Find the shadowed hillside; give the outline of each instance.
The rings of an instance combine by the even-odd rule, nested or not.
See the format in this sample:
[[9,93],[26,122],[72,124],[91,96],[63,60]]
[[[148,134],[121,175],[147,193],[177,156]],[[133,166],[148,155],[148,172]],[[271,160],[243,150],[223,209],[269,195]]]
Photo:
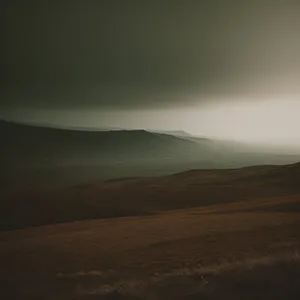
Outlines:
[[200,139],[196,142],[177,136],[160,133],[154,133],[143,130],[127,131],[123,130],[107,131],[89,131],[62,129],[32,126],[12,123],[1,121],[0,126],[0,132],[2,140],[0,152],[0,159],[2,168],[0,174],[0,187],[4,189],[35,188],[39,186],[47,187],[72,185],[78,183],[117,177],[157,175],[176,172],[190,168],[195,165],[199,167],[211,167],[213,156],[211,149],[211,142],[206,139]]
[[117,179],[96,183],[79,185],[68,188],[55,189],[50,191],[40,190],[26,191],[9,195],[3,198],[0,204],[1,229],[10,229],[87,219],[109,218],[147,214],[152,214],[162,211],[221,204],[250,199],[260,199],[268,197],[299,195],[300,163],[286,166],[270,166],[250,167],[238,169],[220,170],[193,170],[168,176],[148,178],[139,178]]
[[143,130],[139,130],[127,131],[123,130],[109,131],[88,131],[60,129],[17,124],[5,122],[0,122],[0,133],[3,138],[3,145],[0,153],[6,157],[10,156],[13,160],[5,163],[20,167],[24,165],[30,166],[49,165],[53,164],[58,166],[63,165],[79,165],[103,163],[108,161],[112,163],[121,162],[149,162],[165,160],[176,160],[182,158],[201,161],[203,159],[209,157],[209,140],[204,139],[202,144],[193,142],[189,140],[176,136],[162,133],[154,133]]
[[23,189],[35,189],[39,187],[51,188],[57,186],[63,187],[118,177],[156,176],[170,174],[191,169],[231,168],[259,164],[283,164],[292,163],[300,160],[300,156],[263,153],[234,143],[195,137],[180,132],[151,132],[144,130],[87,131],[34,126],[0,121],[1,146],[0,151],[0,160],[2,168],[0,174],[0,195],[5,191]]

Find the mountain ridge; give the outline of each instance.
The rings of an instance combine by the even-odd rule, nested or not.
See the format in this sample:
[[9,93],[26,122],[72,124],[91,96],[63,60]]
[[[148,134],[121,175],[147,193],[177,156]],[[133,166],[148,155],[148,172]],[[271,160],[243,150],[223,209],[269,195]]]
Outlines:
[[280,164],[292,163],[300,160],[300,156],[280,155],[269,153],[252,153],[244,148],[239,148],[234,145],[205,138],[178,136],[171,134],[153,132],[144,129],[136,130],[88,131],[39,127],[4,121],[0,121],[0,133],[2,141],[0,149],[0,161],[2,168],[0,175],[0,188],[5,189],[15,189],[40,185],[44,187],[63,186],[88,183],[104,179],[131,177],[164,175],[192,169],[219,169],[239,167],[251,165]]

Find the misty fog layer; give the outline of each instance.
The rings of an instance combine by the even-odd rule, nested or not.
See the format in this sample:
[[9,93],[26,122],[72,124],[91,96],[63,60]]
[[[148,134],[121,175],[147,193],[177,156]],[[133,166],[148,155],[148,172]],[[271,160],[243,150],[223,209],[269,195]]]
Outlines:
[[55,127],[59,127],[72,129],[95,130],[145,129],[152,131],[175,131],[182,130],[193,135],[218,139],[233,140],[269,146],[280,147],[283,149],[298,152],[300,148],[300,132],[296,129],[300,127],[300,120],[299,116],[300,106],[300,102],[295,98],[290,97],[284,100],[280,99],[266,99],[259,101],[228,101],[222,104],[218,104],[197,106],[191,106],[184,108],[168,108],[157,110],[98,111],[82,110],[23,110],[15,111],[9,115],[11,119],[26,123]]
[[193,134],[269,144],[300,145],[300,135],[297,130],[300,124],[296,112],[299,108],[300,58],[300,28],[299,24],[300,2],[291,0],[209,1],[176,0],[172,1],[93,1],[65,0],[57,2],[44,0],[26,2],[18,0],[2,4],[1,11],[4,32],[3,51],[1,62],[3,75],[0,118],[24,122],[47,123],[56,126],[77,126],[99,128],[139,128],[169,130],[185,130]]

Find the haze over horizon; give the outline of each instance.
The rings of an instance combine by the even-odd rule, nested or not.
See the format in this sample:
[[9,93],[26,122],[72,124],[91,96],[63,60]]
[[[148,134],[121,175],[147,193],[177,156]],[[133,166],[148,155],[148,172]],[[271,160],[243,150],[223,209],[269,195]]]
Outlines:
[[17,0],[1,4],[1,10],[4,33],[4,53],[1,58],[3,76],[0,118],[24,122],[46,123],[60,126],[107,127],[138,129],[184,130],[192,134],[226,139],[296,148],[300,148],[300,119],[298,115],[300,108],[300,25],[299,21],[300,3],[291,0],[213,1],[148,1],[144,3],[137,1],[61,1],[33,0],[27,3]]

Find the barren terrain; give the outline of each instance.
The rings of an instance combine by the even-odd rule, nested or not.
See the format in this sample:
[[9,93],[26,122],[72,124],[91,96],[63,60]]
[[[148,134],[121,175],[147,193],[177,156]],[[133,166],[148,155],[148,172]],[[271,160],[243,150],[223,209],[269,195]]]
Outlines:
[[[26,202],[28,198],[15,198],[21,208],[20,201],[25,201],[18,214],[26,216],[19,224],[20,229],[4,231],[0,234],[1,294],[12,299],[79,299],[92,296],[100,299],[111,294],[120,297],[119,292],[111,291],[116,286],[122,283],[132,288],[139,297],[147,299],[158,299],[163,296],[168,299],[176,299],[175,295],[171,296],[174,286],[163,293],[157,291],[154,297],[149,291],[145,292],[145,286],[154,281],[164,281],[180,274],[192,280],[186,271],[196,267],[207,268],[213,265],[231,264],[240,261],[297,252],[300,245],[300,195],[297,191],[297,180],[299,172],[299,164],[281,167],[255,167],[235,170],[207,171],[191,171],[166,177],[156,178],[117,180],[102,183],[97,186],[93,185],[53,191],[46,198],[39,198],[40,206],[33,202]],[[103,207],[125,207],[129,207],[128,217],[108,216],[99,219],[95,213]],[[78,203],[90,205],[92,198],[94,203],[90,212],[92,218],[79,218],[72,221],[63,217],[70,216]],[[55,204],[63,201],[55,212],[48,210],[49,218],[47,222],[58,221],[44,226],[32,222],[35,216],[46,213],[42,204],[48,209],[52,195]],[[192,293],[187,282],[175,293],[182,300]],[[6,210],[12,219],[17,218],[17,212]],[[26,203],[32,215],[32,220],[26,213]],[[193,283],[193,292],[198,285]],[[135,203],[137,209],[132,213]],[[62,219],[55,220],[60,215]]]

